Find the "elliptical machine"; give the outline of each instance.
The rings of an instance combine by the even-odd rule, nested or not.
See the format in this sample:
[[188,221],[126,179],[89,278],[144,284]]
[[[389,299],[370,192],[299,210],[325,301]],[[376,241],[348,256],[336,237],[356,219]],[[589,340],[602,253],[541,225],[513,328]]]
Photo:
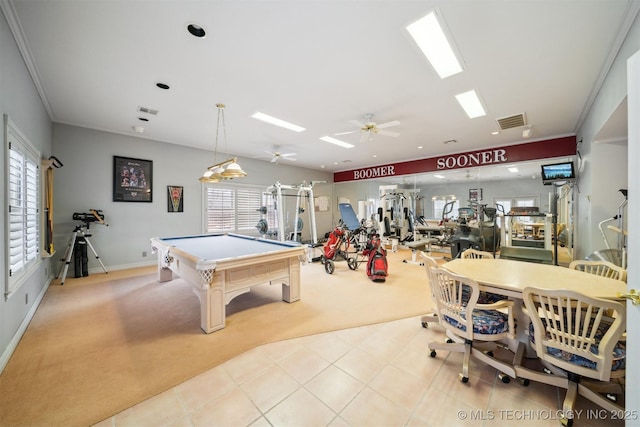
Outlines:
[[[602,260],[607,261],[626,269],[627,267],[626,244],[625,214],[625,210],[628,202],[628,196],[627,189],[620,189],[618,190],[624,197],[623,202],[618,206],[617,215],[599,222],[598,227],[605,244],[606,249],[596,251],[589,255],[586,259],[591,260]],[[604,225],[613,221],[617,221],[615,225],[608,225],[607,228],[615,232],[618,236],[616,248],[611,248],[604,229]]]

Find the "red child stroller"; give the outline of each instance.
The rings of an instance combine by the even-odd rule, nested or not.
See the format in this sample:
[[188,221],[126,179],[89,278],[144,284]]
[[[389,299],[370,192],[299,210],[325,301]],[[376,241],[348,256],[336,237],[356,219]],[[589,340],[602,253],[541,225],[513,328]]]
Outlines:
[[362,255],[369,256],[366,270],[368,277],[375,282],[385,282],[388,274],[388,266],[386,253],[386,249],[381,244],[380,238],[377,234],[371,235],[371,237]]

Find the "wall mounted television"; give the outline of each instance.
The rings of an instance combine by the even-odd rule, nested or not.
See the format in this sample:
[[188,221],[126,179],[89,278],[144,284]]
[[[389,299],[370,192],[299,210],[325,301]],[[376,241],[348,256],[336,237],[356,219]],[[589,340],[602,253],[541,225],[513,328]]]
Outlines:
[[574,164],[572,161],[543,165],[541,167],[541,174],[542,180],[544,185],[549,185],[555,182],[566,181],[572,181],[576,179]]

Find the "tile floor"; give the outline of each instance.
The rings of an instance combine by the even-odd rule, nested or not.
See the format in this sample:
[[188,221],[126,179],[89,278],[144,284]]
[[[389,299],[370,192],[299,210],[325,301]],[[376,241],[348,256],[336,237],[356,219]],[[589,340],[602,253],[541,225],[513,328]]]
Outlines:
[[[94,427],[154,426],[186,427],[237,426],[328,426],[332,427],[353,426],[373,427],[378,426],[512,426],[519,425],[560,426],[557,411],[565,393],[546,385],[531,383],[527,388],[515,381],[505,384],[499,380],[493,368],[472,361],[469,383],[464,384],[457,380],[462,360],[460,353],[439,352],[435,359],[428,356],[427,345],[430,340],[444,340],[444,334],[438,325],[422,328],[418,317],[322,334],[274,343],[256,348],[173,388],[99,423]],[[602,419],[604,412],[581,400],[576,410],[581,411],[573,426],[625,425],[621,422]]]

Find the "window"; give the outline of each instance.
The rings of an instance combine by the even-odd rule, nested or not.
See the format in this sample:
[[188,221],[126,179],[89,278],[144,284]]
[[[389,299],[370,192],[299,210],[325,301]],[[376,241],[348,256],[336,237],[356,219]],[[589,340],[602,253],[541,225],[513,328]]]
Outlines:
[[[458,214],[458,210],[460,206],[459,200],[456,199],[455,196],[436,196],[432,198],[433,206],[433,219],[443,219],[443,211],[447,203],[453,202],[453,209],[447,214],[447,218],[457,218]],[[447,210],[451,209],[447,206]]]
[[39,161],[40,155],[5,115],[6,155],[8,164],[7,179],[9,189],[7,203],[8,218],[6,251],[8,258],[7,263],[8,267],[5,293],[7,297],[16,291],[36,266],[40,258],[40,229],[39,206],[40,195],[39,180]]
[[[264,188],[250,186],[215,184],[207,184],[205,188],[206,210],[206,232],[235,232],[248,235],[258,235],[257,225],[261,218],[266,219],[269,225],[269,229],[277,228],[274,198],[270,196],[263,196]],[[263,205],[266,207],[266,214],[261,213]]]

